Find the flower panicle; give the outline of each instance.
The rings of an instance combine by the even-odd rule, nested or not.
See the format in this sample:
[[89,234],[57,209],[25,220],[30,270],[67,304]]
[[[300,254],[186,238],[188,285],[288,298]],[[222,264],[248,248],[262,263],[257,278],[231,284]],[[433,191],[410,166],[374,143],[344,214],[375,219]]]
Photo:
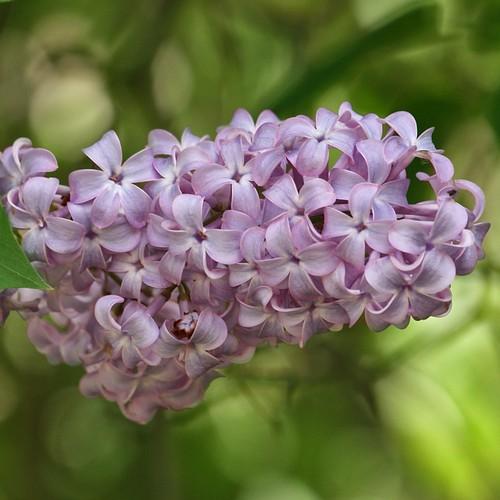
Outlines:
[[[237,110],[230,124],[219,129],[213,140],[185,131],[180,140],[166,130],[152,130],[145,148],[124,161],[120,139],[112,130],[84,151],[89,167],[71,172],[68,187],[46,174],[57,170],[57,161],[50,151],[33,147],[29,139],[19,139],[0,156],[0,196],[29,259],[51,286],[51,290],[8,289],[0,294],[2,318],[15,309],[28,320],[28,335],[35,347],[54,363],[81,364],[85,371],[80,386],[82,393],[116,402],[128,418],[145,424],[159,408],[178,410],[197,404],[221,368],[250,360],[258,345],[284,342],[303,346],[313,335],[354,325],[363,316],[370,329],[380,331],[391,325],[404,329],[411,320],[445,315],[452,305],[450,287],[456,275],[468,275],[483,256],[482,243],[490,225],[480,221],[485,204],[482,190],[468,180],[455,180],[452,162],[432,143],[432,128],[419,134],[414,117],[403,110],[384,117],[357,114],[347,102],[336,113],[321,107],[313,120],[303,115],[280,121],[270,110],[260,114],[256,122],[246,110]],[[406,169],[416,157],[428,165],[427,171],[417,173],[417,182],[428,182],[434,194],[432,199],[410,204],[407,195],[410,184]],[[475,204],[467,208],[456,200],[462,190],[471,193]]]

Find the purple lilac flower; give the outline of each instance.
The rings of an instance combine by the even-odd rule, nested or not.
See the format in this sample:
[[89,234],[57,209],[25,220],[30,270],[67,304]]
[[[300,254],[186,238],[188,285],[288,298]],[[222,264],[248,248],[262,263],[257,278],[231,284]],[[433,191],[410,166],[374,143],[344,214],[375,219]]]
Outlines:
[[[198,404],[211,381],[230,364],[248,362],[259,345],[284,343],[303,345],[314,335],[351,326],[363,317],[371,330],[379,331],[389,326],[406,327],[410,320],[444,315],[450,310],[452,299],[450,287],[456,275],[470,273],[484,256],[483,242],[490,225],[480,220],[485,206],[483,190],[468,180],[454,179],[453,163],[432,142],[432,128],[419,134],[414,117],[403,110],[381,117],[356,113],[347,102],[336,112],[320,108],[314,120],[302,115],[281,121],[270,111],[263,111],[255,121],[246,110],[237,110],[229,125],[219,128],[214,138],[196,136],[186,129],[180,139],[164,129],[150,132],[147,147],[123,162],[120,140],[112,130],[83,152],[100,168],[77,170],[70,175],[69,188],[44,175],[58,167],[52,153],[33,147],[28,139],[19,139],[0,156],[0,196],[29,257],[54,289],[46,291],[23,289],[0,292],[1,320],[13,309],[29,321],[28,335],[35,347],[53,363],[81,364],[85,372],[79,387],[84,395],[114,401],[126,417],[144,424],[160,409],[178,410]],[[418,172],[416,181],[430,184],[432,197],[412,204],[408,199],[410,180],[406,170],[416,157],[427,165],[426,171]],[[473,207],[464,206],[456,200],[461,191],[472,195]],[[330,166],[331,152],[339,159]]]

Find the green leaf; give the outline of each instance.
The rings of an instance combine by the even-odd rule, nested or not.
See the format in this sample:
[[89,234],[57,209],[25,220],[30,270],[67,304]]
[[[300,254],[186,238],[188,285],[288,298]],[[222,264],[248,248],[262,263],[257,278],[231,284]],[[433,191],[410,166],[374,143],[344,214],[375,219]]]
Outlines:
[[46,283],[32,266],[25,255],[15,238],[10,226],[8,218],[2,206],[0,206],[0,289],[11,288],[23,288],[50,289],[50,286]]

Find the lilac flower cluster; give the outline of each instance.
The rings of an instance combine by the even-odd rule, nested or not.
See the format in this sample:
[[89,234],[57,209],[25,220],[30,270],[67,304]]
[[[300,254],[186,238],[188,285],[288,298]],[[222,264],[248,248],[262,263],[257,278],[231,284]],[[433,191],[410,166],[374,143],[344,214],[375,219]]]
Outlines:
[[[255,122],[247,111],[237,110],[229,126],[220,128],[214,140],[185,131],[180,141],[166,130],[151,131],[147,147],[123,162],[121,144],[115,132],[108,132],[97,143],[84,150],[91,168],[71,172],[68,187],[44,175],[57,169],[56,158],[46,150],[34,148],[27,139],[19,139],[0,156],[0,190],[12,224],[20,236],[26,254],[53,289],[48,291],[21,289],[2,292],[2,311],[19,310],[28,320],[28,334],[33,344],[53,362],[84,365],[81,391],[88,396],[100,396],[117,403],[127,418],[146,423],[159,408],[180,409],[196,404],[221,367],[250,360],[258,344],[286,342],[302,346],[315,334],[354,325],[363,314],[369,327],[377,332],[392,324],[403,329],[412,317],[419,320],[448,313],[451,303],[450,286],[455,276],[470,273],[483,256],[482,241],[490,225],[478,221],[485,205],[482,190],[469,181],[453,179],[453,164],[432,144],[432,128],[418,135],[415,119],[407,112],[396,112],[383,119],[373,114],[362,116],[344,102],[337,113],[319,108],[314,121],[303,115],[280,121],[271,111],[264,111]],[[432,199],[411,204],[406,197],[410,182],[407,169],[414,159],[428,170],[415,174],[434,194]],[[454,200],[462,190],[471,193],[475,201],[471,210]]]

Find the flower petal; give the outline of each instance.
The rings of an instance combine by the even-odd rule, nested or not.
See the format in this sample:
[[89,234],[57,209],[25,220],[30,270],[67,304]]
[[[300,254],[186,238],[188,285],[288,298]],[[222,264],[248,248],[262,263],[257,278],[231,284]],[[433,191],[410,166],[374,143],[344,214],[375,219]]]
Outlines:
[[105,172],[108,174],[113,174],[122,165],[122,150],[120,141],[115,131],[109,131],[104,134],[100,140],[83,150],[84,154],[89,158]]

